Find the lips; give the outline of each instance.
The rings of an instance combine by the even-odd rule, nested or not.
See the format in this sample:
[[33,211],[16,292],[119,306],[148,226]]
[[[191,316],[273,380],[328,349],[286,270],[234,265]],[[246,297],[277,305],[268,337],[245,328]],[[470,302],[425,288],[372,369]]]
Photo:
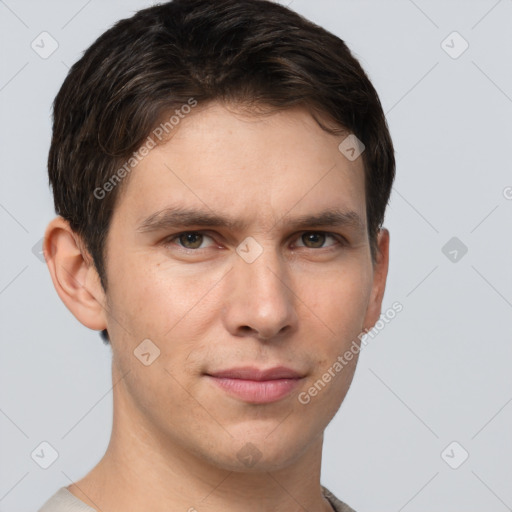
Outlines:
[[288,396],[299,384],[303,376],[298,372],[292,369],[281,366],[268,369],[260,369],[252,367],[242,367],[208,373],[206,377],[219,388],[231,396],[248,403],[261,404],[276,402]]
[[300,373],[284,366],[279,366],[264,370],[253,367],[242,367],[208,373],[208,375],[219,378],[241,379],[245,380],[264,381],[282,379],[297,379],[303,377]]

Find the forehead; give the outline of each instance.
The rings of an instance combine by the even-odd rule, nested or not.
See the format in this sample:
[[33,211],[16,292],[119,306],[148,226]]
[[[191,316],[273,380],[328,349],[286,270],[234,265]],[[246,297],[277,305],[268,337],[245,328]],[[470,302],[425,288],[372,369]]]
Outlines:
[[298,215],[311,214],[315,211],[338,208],[357,212],[365,223],[364,167],[362,156],[351,162],[337,147],[347,134],[334,136],[323,130],[305,109],[295,108],[258,116],[230,106],[214,103],[185,115],[173,129],[167,141],[154,147],[135,167],[118,201],[116,211],[121,211],[128,222],[136,223],[154,213],[169,207],[192,207],[224,214],[232,218],[239,218],[247,224],[257,219],[274,225],[276,219],[291,211]]

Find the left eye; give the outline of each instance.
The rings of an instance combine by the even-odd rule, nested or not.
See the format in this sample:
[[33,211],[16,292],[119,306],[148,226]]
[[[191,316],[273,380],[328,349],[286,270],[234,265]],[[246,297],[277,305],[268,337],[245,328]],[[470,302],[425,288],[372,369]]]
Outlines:
[[[324,244],[326,239],[329,238],[336,240],[334,236],[327,233],[321,232],[304,232],[299,238],[307,248],[322,248],[323,244]],[[335,245],[334,243],[330,245]]]

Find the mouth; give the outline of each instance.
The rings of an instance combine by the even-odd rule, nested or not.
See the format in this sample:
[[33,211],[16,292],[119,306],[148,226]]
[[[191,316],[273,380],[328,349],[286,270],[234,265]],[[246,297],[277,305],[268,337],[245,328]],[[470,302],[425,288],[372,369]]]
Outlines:
[[298,372],[289,368],[280,366],[264,370],[253,367],[242,367],[208,373],[204,375],[214,384],[228,394],[248,403],[261,404],[276,402],[288,396],[300,383],[304,376]]

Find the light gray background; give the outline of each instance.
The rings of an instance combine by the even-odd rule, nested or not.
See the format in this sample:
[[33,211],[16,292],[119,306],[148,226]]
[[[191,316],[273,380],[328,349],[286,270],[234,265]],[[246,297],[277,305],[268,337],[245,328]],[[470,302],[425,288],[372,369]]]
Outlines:
[[[344,39],[360,60],[380,94],[396,148],[397,178],[385,224],[391,231],[391,262],[384,309],[399,300],[405,309],[363,350],[353,384],[344,404],[326,431],[322,483],[358,511],[471,511],[500,512],[512,509],[512,267],[512,176],[510,158],[512,127],[512,0],[446,1],[407,0],[375,1],[293,0],[290,6]],[[97,334],[80,325],[57,298],[46,267],[32,252],[54,212],[45,171],[51,131],[50,106],[70,66],[107,27],[151,2],[83,0],[58,1],[0,0],[1,65],[0,69],[1,155],[0,219],[3,243],[0,283],[1,330],[0,461],[0,511],[34,512],[56,489],[84,476],[104,454],[110,435],[112,410],[110,348],[103,345]],[[35,463],[30,454],[45,440],[58,450],[59,458],[46,470]],[[43,60],[30,46],[42,31],[48,31],[60,46],[49,58]],[[470,454],[458,469],[450,468],[440,454],[454,440]],[[440,45],[455,30],[469,43],[469,48],[455,60]],[[454,236],[466,245],[469,252],[453,263],[441,249]],[[453,37],[446,42],[456,52],[462,43]],[[449,452],[451,464],[460,457],[461,447]]]

